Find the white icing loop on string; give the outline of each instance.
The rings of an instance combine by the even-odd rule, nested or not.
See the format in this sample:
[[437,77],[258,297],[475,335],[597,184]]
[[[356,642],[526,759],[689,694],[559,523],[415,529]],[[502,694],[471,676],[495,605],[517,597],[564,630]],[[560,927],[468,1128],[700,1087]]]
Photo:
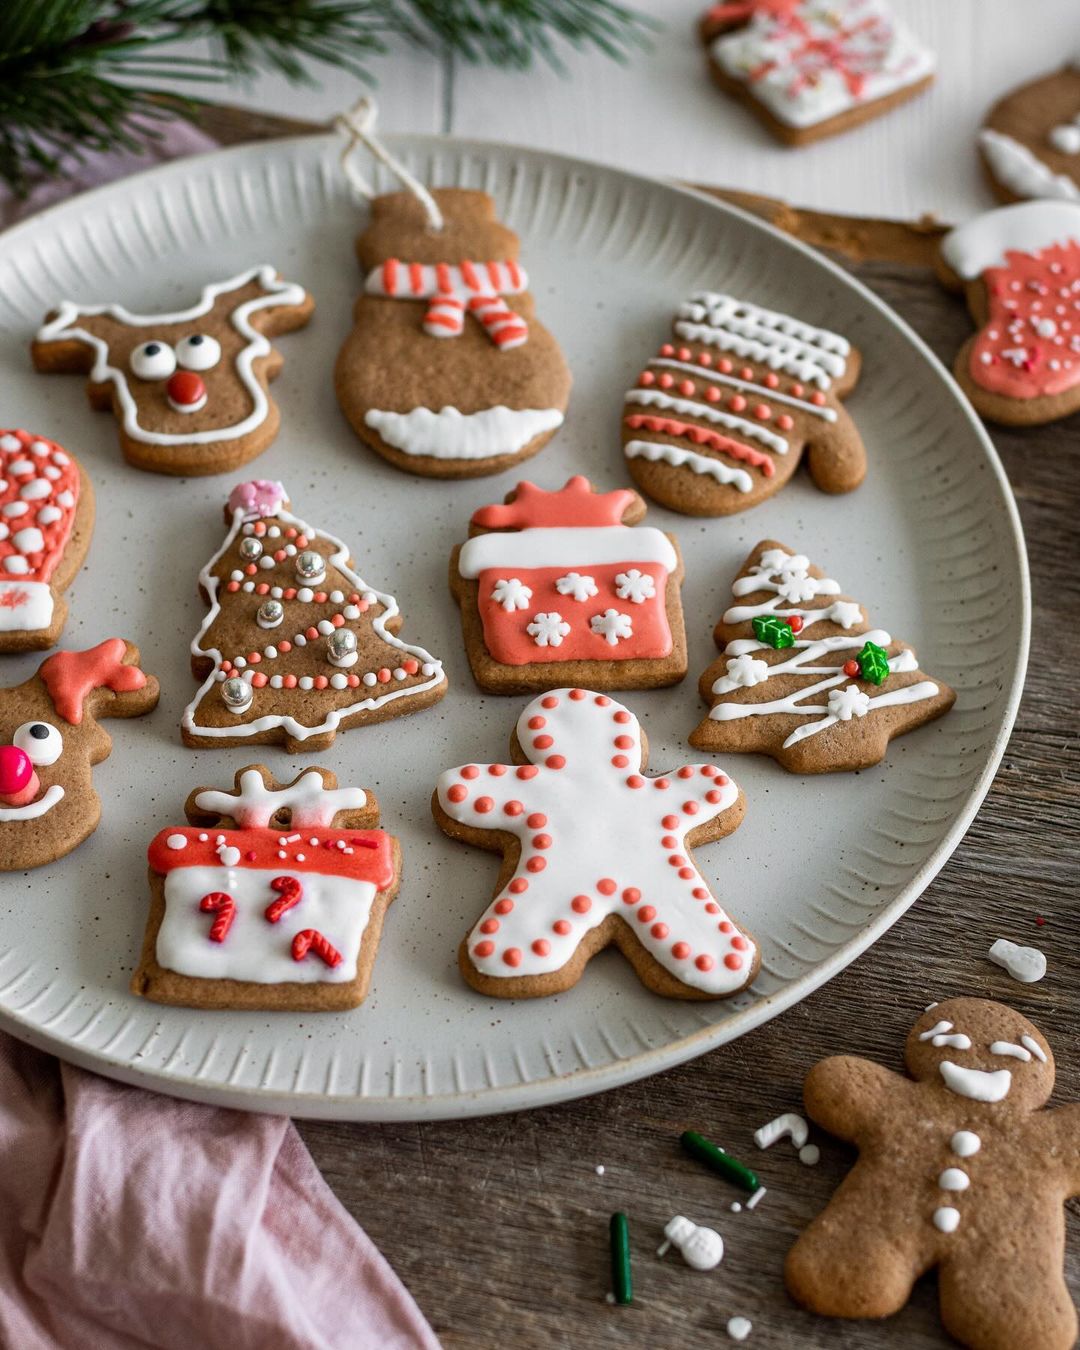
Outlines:
[[439,233],[444,227],[444,220],[440,209],[430,191],[408,171],[402,162],[390,153],[374,134],[378,111],[376,100],[370,96],[363,96],[351,109],[335,118],[333,126],[348,138],[342,152],[340,161],[343,172],[356,193],[368,201],[377,194],[353,161],[353,152],[358,145],[363,145],[375,159],[384,164],[417,199],[423,207],[431,229]]

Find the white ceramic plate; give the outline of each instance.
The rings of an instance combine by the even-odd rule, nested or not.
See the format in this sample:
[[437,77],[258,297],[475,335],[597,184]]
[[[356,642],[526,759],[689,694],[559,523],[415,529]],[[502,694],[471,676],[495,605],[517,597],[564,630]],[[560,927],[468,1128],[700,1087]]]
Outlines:
[[[690,677],[677,689],[626,696],[646,726],[655,771],[692,758],[685,739],[701,714],[695,678],[714,653],[710,632],[748,547],[770,535],[808,552],[959,692],[955,709],[941,721],[893,743],[884,765],[859,775],[793,778],[769,760],[734,756],[723,765],[745,788],[750,809],[742,829],[697,856],[727,906],[761,938],[764,965],[752,991],[724,1003],[678,1003],[650,995],[615,951],[602,954],[568,995],[522,1004],[485,1001],[460,981],[456,945],[489,899],[498,860],[442,836],[427,806],[437,771],[457,763],[503,757],[522,700],[482,697],[472,685],[446,580],[446,557],[478,504],[501,499],[519,475],[448,484],[404,476],[357,443],[333,400],[331,370],[361,280],[351,246],[364,216],[345,192],[332,139],[314,138],[240,148],[170,165],[65,203],[6,234],[0,254],[0,424],[36,429],[77,451],[97,487],[98,523],[87,566],[72,588],[65,646],[86,646],[116,633],[134,638],[165,692],[153,717],[109,724],[115,752],[95,773],[106,811],[100,829],[75,855],[28,874],[0,876],[0,1025],[77,1063],[180,1096],[296,1115],[375,1120],[455,1117],[543,1105],[654,1073],[729,1041],[794,1004],[850,962],[906,911],[956,847],[988,788],[1015,716],[1026,658],[1030,604],[1022,534],[1008,486],[990,441],[922,342],[863,287],[804,247],[717,201],[602,167],[512,147],[412,137],[393,144],[423,180],[492,190],[502,218],[520,233],[540,316],[563,343],[576,379],[567,424],[526,473],[549,487],[582,470],[606,488],[626,482],[618,436],[622,394],[667,330],[674,304],[698,286],[727,290],[845,332],[865,353],[863,382],[849,404],[869,448],[870,474],[852,498],[825,497],[801,474],[781,495],[744,516],[702,522],[651,508],[651,521],[677,533],[686,558]],[[261,757],[282,777],[304,766],[278,749],[189,752],[178,741],[180,713],[194,690],[186,647],[203,617],[195,575],[223,538],[221,506],[234,477],[176,481],[127,468],[111,417],[88,412],[81,378],[32,374],[26,343],[48,307],[62,297],[166,309],[194,302],[203,284],[265,260],[308,287],[320,306],[311,328],[279,340],[287,364],[274,392],[284,414],[280,438],[248,473],[284,479],[299,514],[346,539],[368,581],[396,593],[407,619],[404,633],[446,660],[452,692],[436,710],[342,736],[321,760],[343,780],[374,788],[405,853],[405,882],[386,924],[368,1002],[352,1014],[312,1016],[195,1013],[141,1002],[126,992],[147,912],[145,845],[161,826],[179,822],[191,786],[230,783],[236,767]],[[26,679],[37,657],[0,659],[4,683]]]

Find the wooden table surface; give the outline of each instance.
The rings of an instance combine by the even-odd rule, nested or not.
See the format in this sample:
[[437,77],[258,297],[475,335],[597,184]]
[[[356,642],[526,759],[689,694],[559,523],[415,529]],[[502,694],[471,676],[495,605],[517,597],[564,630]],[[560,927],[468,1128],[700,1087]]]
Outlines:
[[[906,1033],[927,1002],[967,994],[1005,1000],[1038,1023],[1059,1056],[1056,1103],[1080,1099],[1080,948],[1075,914],[1080,864],[1080,415],[1051,428],[992,431],[1024,519],[1034,591],[1033,637],[1027,685],[1013,737],[988,797],[964,841],[922,898],[871,950],[819,991],[766,1026],[685,1066],[594,1098],[527,1113],[454,1123],[374,1126],[302,1121],[300,1131],[331,1186],[401,1275],[448,1350],[529,1350],[533,1347],[689,1349],[727,1340],[724,1328],[733,1314],[750,1318],[753,1350],[781,1347],[935,1347],[950,1344],[939,1326],[933,1276],[921,1282],[904,1313],[883,1323],[842,1323],[813,1317],[790,1303],[781,1279],[783,1257],[795,1237],[824,1204],[852,1161],[853,1152],[815,1130],[821,1165],[805,1168],[785,1142],[762,1155],[751,1142],[754,1129],[784,1111],[801,1109],[801,1080],[815,1060],[839,1052],[861,1054],[897,1070]],[[934,227],[845,221],[759,202],[756,209],[812,242],[840,245],[839,259],[906,318],[947,364],[970,328],[965,308],[938,288],[927,265]],[[694,1127],[758,1168],[769,1191],[755,1212],[730,1213],[737,1192],[681,1154],[678,1137]],[[675,1252],[657,1260],[663,1225],[677,1212],[718,1228],[725,1240],[724,1262],[709,1274],[692,1271]],[[636,1298],[629,1308],[609,1306],[607,1223],[620,1208],[630,1216]],[[1019,985],[985,957],[998,936],[1040,947],[1048,957],[1048,975],[1038,985]],[[217,114],[208,125],[224,141],[305,129],[270,119]],[[1069,1204],[1069,1286],[1080,1301],[1080,1201]]]

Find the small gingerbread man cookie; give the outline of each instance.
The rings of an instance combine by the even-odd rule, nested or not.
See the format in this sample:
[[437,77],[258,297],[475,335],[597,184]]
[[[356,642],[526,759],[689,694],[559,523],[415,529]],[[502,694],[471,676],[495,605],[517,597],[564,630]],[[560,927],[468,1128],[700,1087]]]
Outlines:
[[850,1055],[827,1059],[810,1070],[803,1092],[809,1116],[822,1127],[857,1146],[860,1157],[827,1207],[793,1246],[784,1268],[788,1289],[802,1305],[825,1316],[880,1319],[897,1313],[908,1300],[916,1278],[938,1266],[941,1316],[948,1333],[973,1350],[1070,1350],[1077,1336],[1077,1316],[1063,1277],[1065,1200],[1080,1193],[1080,1104],[1044,1110],[1054,1086],[1054,1060],[1046,1040],[1026,1018],[1000,1003],[959,997],[927,1008],[908,1036],[904,1053],[909,1079]]

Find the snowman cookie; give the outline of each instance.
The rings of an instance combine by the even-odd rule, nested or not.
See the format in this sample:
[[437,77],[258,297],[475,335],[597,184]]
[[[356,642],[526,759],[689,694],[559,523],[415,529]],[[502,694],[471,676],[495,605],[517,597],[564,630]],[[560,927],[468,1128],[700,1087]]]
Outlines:
[[936,1266],[942,1322],[950,1335],[972,1350],[1070,1350],[1077,1337],[1077,1315],[1063,1276],[1065,1237],[1063,1203],[1080,1193],[1080,1104],[1045,1109],[1055,1083],[1054,1059],[1046,1039],[1025,1017],[1002,1004],[975,998],[957,998],[929,1006],[909,1033],[905,1048],[906,1077],[857,1057],[829,1057],[810,1070],[803,1091],[808,1114],[818,1125],[857,1147],[859,1158],[822,1214],[808,1227],[787,1256],[785,1275],[789,1292],[809,1310],[829,1317],[882,1319],[897,1314],[908,1302],[915,1280]]

